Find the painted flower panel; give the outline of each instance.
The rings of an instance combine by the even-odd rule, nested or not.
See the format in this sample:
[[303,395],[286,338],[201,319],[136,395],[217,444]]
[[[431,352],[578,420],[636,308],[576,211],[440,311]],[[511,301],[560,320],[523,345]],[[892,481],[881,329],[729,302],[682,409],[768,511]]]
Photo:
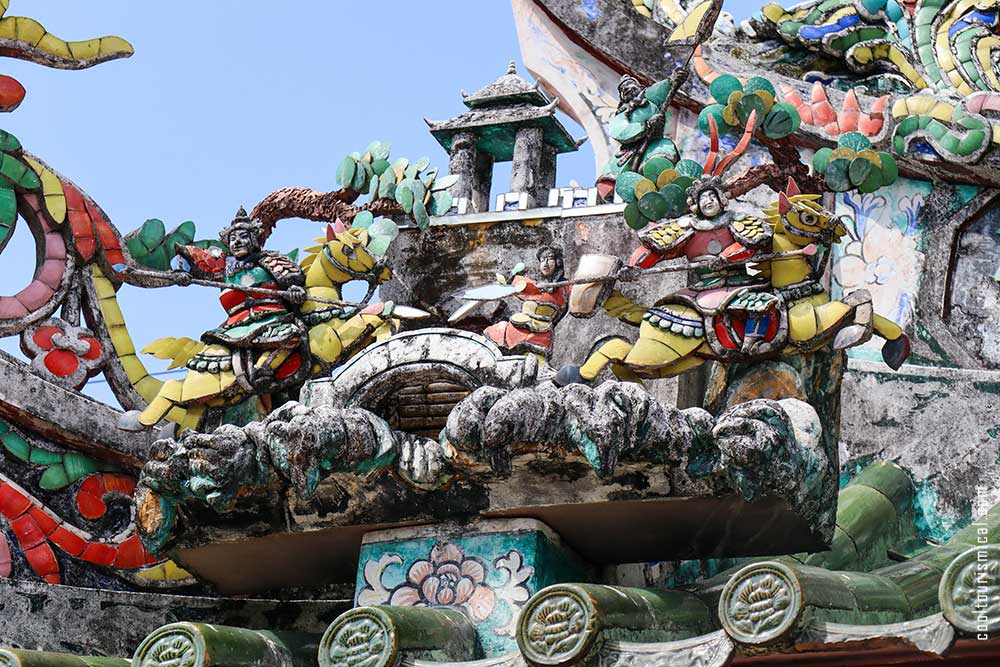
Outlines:
[[[923,228],[920,218],[927,183],[902,179],[900,185],[877,194],[845,194],[838,201],[838,213],[844,213],[854,221],[848,228],[848,237],[836,248],[832,269],[832,292],[836,299],[859,289],[867,289],[872,296],[875,311],[906,328],[912,321],[913,309],[924,263],[924,254],[921,248]],[[881,342],[873,340],[862,347],[862,355],[877,358]]]
[[414,561],[407,571],[405,582],[392,591],[389,605],[408,606],[456,606],[464,608],[473,621],[482,622],[492,614],[497,599],[492,589],[486,585],[486,568],[482,562],[472,557],[466,557],[462,549],[452,543],[437,544],[431,549],[430,558]]

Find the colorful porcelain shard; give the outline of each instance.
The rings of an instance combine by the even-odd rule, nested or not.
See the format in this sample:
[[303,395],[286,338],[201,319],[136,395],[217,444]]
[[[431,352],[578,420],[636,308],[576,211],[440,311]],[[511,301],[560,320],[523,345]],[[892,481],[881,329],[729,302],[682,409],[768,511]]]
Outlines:
[[[38,22],[28,17],[8,16],[9,0],[0,3],[0,37],[5,43],[5,56],[25,60],[57,69],[84,69],[107,61],[131,56],[134,52],[131,45],[119,37],[109,36],[79,41],[67,42],[49,32]],[[0,74],[0,111],[9,112],[15,110],[25,96],[25,90],[17,80]]]
[[[630,259],[631,271],[607,277],[610,282],[621,276],[634,280],[661,261],[684,256],[698,279],[689,287],[661,298],[648,309],[612,290],[603,305],[607,314],[639,326],[639,338],[634,344],[617,337],[598,347],[582,366],[565,366],[557,377],[557,383],[591,381],[609,364],[619,377],[667,378],[711,359],[735,362],[755,361],[782,354],[809,353],[829,344],[840,350],[867,342],[873,332],[886,340],[882,355],[887,364],[898,369],[910,352],[909,340],[896,324],[872,312],[871,297],[866,290],[857,290],[840,301],[832,301],[821,281],[831,247],[847,232],[839,217],[821,207],[819,194],[801,194],[793,179],[763,220],[724,213],[721,205],[713,205],[722,224],[708,225],[697,218],[659,224],[639,236],[643,244]],[[816,259],[817,244],[825,249]]]
[[32,362],[32,367],[40,376],[56,383],[75,389],[81,388],[89,378],[100,372],[106,360],[106,351],[93,332],[70,324],[59,318],[49,318],[24,330],[21,335],[21,349]]
[[[177,246],[195,246],[204,250],[212,248],[224,249],[221,242],[213,240],[195,241],[195,222],[186,221],[168,233],[161,219],[148,219],[137,229],[125,235],[124,239],[132,260],[146,268],[163,271],[169,270],[176,256],[175,250]],[[125,267],[122,265],[116,269]]]
[[[567,365],[557,374],[556,384],[593,381],[609,364],[620,379],[669,377],[701,364],[705,358],[745,363],[779,355],[808,353],[829,344],[840,350],[865,343],[874,331],[886,340],[882,356],[891,367],[898,368],[909,354],[908,340],[897,325],[873,313],[870,294],[862,289],[834,302],[821,283],[831,247],[847,232],[840,219],[819,203],[823,190],[871,192],[894,182],[898,171],[892,155],[872,150],[870,140],[858,132],[842,134],[837,150],[822,148],[815,155],[812,174],[801,161],[798,150],[783,140],[799,127],[799,112],[790,104],[775,104],[776,88],[766,79],[753,76],[744,81],[727,73],[713,78],[709,89],[716,103],[703,108],[697,124],[711,138],[704,166],[687,159],[674,162],[658,155],[637,162],[636,170],[625,170],[614,176],[616,193],[625,201],[624,222],[640,232],[641,247],[636,250],[625,269],[610,269],[605,276],[576,276],[569,312],[586,318],[602,303],[607,313],[640,329],[635,344],[617,336],[604,340],[581,366]],[[617,279],[632,281],[662,270],[689,270],[693,282],[686,288],[660,298],[648,308],[609,288]],[[729,209],[734,198],[764,183],[779,192],[778,202],[761,217],[732,213]],[[754,137],[766,148],[773,162],[755,165],[737,178],[724,182],[723,175],[749,147]],[[738,132],[740,138],[730,154],[721,156],[720,129]],[[630,90],[635,81],[626,76],[623,80],[623,103],[638,97]],[[688,262],[674,267],[653,268],[661,262],[682,256]],[[802,176],[812,192],[802,195],[794,176]],[[787,188],[781,190],[774,181],[788,174]],[[817,244],[824,249],[816,258]],[[649,222],[667,219],[647,228]]]
[[708,115],[713,117],[717,126],[726,132],[733,131],[741,131],[748,125],[750,115],[755,113],[757,120],[757,132],[761,137],[771,140],[783,139],[796,131],[800,123],[800,118],[796,109],[788,103],[776,102],[777,92],[770,81],[761,77],[751,77],[744,82],[732,75],[724,74],[715,78],[710,85],[710,92],[716,103],[704,107],[699,116],[699,126],[703,132],[708,133]]
[[[913,142],[946,160],[976,163],[993,141],[995,122],[981,112],[982,104],[972,102],[976,97],[991,99],[1000,93],[1000,84],[992,55],[997,47],[1000,11],[995,2],[950,2],[931,0],[915,6],[896,0],[838,0],[826,3],[815,0],[786,10],[776,4],[767,4],[752,22],[762,36],[777,36],[795,47],[822,53],[842,61],[853,73],[874,74],[863,81],[845,82],[845,86],[863,86],[873,93],[893,93],[892,116],[895,122],[892,149],[898,156],[914,150]],[[838,131],[858,131],[873,136],[852,119],[858,112],[856,100],[846,100],[843,112],[834,120],[813,88],[813,108],[822,115],[811,122],[835,137]],[[801,99],[794,93],[788,100],[802,108]]]
[[884,111],[890,99],[889,95],[882,96],[872,104],[869,113],[862,112],[854,89],[848,90],[844,97],[840,112],[836,111],[829,100],[827,90],[820,81],[815,81],[812,87],[809,102],[805,101],[798,91],[786,85],[781,86],[781,91],[785,99],[798,111],[803,124],[817,127],[830,137],[838,137],[847,132],[859,132],[869,138],[880,136],[885,125]]
[[[24,558],[10,559],[11,546],[5,539],[0,550],[0,569],[4,550],[7,554],[7,576],[11,575],[11,565],[25,563],[33,574],[48,583],[65,583],[60,558],[67,558],[108,569],[127,582],[141,585],[148,577],[146,571],[162,567],[170,562],[165,559],[153,556],[142,546],[132,520],[113,537],[102,538],[75,525],[73,519],[99,529],[107,523],[108,505],[112,500],[117,504],[130,500],[135,487],[135,479],[118,471],[118,467],[72,451],[61,451],[0,420],[0,441],[7,456],[19,464],[0,471],[0,514],[7,523],[16,542],[16,552]],[[38,495],[15,481],[12,475],[26,468],[42,471],[37,481]],[[174,574],[149,580],[151,585],[183,585],[191,583],[190,575],[173,566]],[[62,516],[52,507],[73,508],[77,516]],[[42,497],[53,495],[53,507],[47,506]],[[72,498],[71,505],[58,497],[64,493]],[[22,579],[27,572],[18,572],[13,575]]]
[[[544,246],[537,251],[536,258],[539,264],[537,279],[520,275],[517,266],[509,284],[496,286],[502,288],[508,288],[503,296],[513,295],[523,302],[520,312],[513,315],[507,320],[490,325],[483,333],[502,350],[511,353],[534,354],[546,361],[552,354],[554,329],[567,312],[569,289],[567,285],[548,286],[549,283],[558,283],[564,280],[563,258],[561,249],[551,246]],[[493,285],[484,289],[494,290]],[[463,298],[471,298],[467,292]],[[507,279],[501,276],[506,284]]]
[[887,152],[873,150],[871,142],[859,132],[848,132],[839,137],[836,150],[825,146],[815,152],[812,164],[814,170],[823,176],[824,183],[829,190],[836,192],[856,190],[860,193],[870,193],[894,183],[898,176],[898,167],[894,158]]
[[[159,339],[143,350],[189,370],[184,379],[165,382],[143,410],[123,415],[122,428],[131,429],[150,427],[165,418],[190,429],[200,426],[207,411],[216,415],[215,419],[241,419],[233,409],[249,402],[249,414],[266,414],[272,406],[293,395],[307,378],[327,372],[366,344],[389,335],[399,322],[392,315],[392,304],[367,304],[376,286],[392,274],[366,247],[371,239],[364,228],[330,227],[320,245],[310,249],[301,266],[288,256],[262,249],[264,228],[241,208],[231,224],[219,234],[226,253],[214,247],[177,246],[177,254],[184,259],[185,271],[130,274],[146,280],[170,280],[182,285],[193,282],[222,289],[220,301],[228,317],[219,327],[203,334],[200,343],[186,338]],[[352,280],[367,281],[371,289],[361,304],[341,302],[340,286]]]
[[[601,197],[608,199],[614,186],[615,178],[624,172],[636,173],[642,171],[642,165],[657,157],[676,164],[680,156],[674,143],[667,135],[666,130],[671,102],[689,75],[689,64],[698,46],[711,35],[722,4],[716,0],[705,0],[683,14],[676,12],[672,16],[678,20],[665,45],[669,56],[677,62],[670,76],[646,88],[632,75],[623,75],[618,85],[619,103],[615,114],[608,125],[608,135],[619,143],[619,149],[614,158],[608,161],[599,175],[597,185]],[[649,203],[658,209],[663,206],[658,197],[651,197]]]
[[[430,159],[425,157],[412,162],[403,157],[390,162],[390,144],[376,141],[369,144],[364,153],[354,152],[342,158],[335,175],[342,189],[325,193],[302,187],[286,187],[271,193],[255,206],[249,217],[260,222],[263,238],[269,236],[275,224],[285,218],[300,218],[325,222],[340,221],[343,225],[370,230],[372,252],[383,255],[399,230],[390,216],[405,216],[421,229],[428,227],[430,216],[443,216],[451,210],[453,201],[450,189],[458,182],[457,174],[438,178],[438,168],[430,168]],[[353,204],[363,194],[369,194],[369,201],[361,206]]]

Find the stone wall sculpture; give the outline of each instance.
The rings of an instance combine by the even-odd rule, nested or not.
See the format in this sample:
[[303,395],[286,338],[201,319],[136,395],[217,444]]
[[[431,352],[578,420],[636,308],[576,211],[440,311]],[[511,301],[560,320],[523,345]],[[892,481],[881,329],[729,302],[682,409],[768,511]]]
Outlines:
[[[636,468],[638,476],[664,477],[665,493],[680,496],[715,496],[738,493],[748,504],[764,498],[781,499],[806,520],[816,535],[828,536],[831,526],[829,470],[833,467],[824,447],[821,425],[814,410],[800,401],[753,401],[735,406],[716,419],[700,408],[681,411],[660,404],[638,384],[608,382],[594,389],[579,385],[560,388],[545,382],[537,387],[506,389],[489,385],[474,390],[451,410],[439,440],[398,430],[370,411],[354,407],[288,403],[261,420],[242,427],[224,425],[210,433],[184,432],[175,440],[160,440],[143,471],[137,495],[145,544],[158,553],[184,529],[175,527],[178,511],[197,514],[206,507],[218,514],[253,514],[272,502],[274,493],[288,489],[307,498],[325,478],[338,474],[357,492],[383,494],[386,500],[364,512],[366,521],[386,522],[388,516],[421,515],[419,508],[406,508],[402,515],[393,487],[400,484],[440,494],[469,493],[468,508],[454,506],[446,512],[457,517],[475,513],[484,501],[489,507],[493,487],[513,475],[529,475],[533,460],[582,461],[604,484],[616,484],[622,468]],[[374,469],[392,469],[394,481],[385,480],[381,489],[367,491],[360,476]],[[761,469],[781,470],[780,474],[760,475]]]

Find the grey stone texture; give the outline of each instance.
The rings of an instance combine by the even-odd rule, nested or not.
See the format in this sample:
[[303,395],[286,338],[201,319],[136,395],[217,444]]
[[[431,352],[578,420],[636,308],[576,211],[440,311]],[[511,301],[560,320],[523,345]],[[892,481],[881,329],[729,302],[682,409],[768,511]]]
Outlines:
[[[801,402],[749,401],[726,410],[716,419],[698,407],[682,411],[659,401],[638,384],[611,382],[593,388],[581,385],[557,388],[521,373],[504,379],[496,370],[524,364],[524,357],[499,357],[491,344],[480,338],[487,354],[457,351],[463,340],[474,350],[476,335],[432,330],[415,332],[385,342],[358,357],[361,375],[349,368],[317,392],[305,391],[304,396],[336,403],[286,404],[261,421],[243,427],[223,426],[210,433],[184,433],[178,441],[157,441],[153,459],[144,467],[137,496],[141,507],[160,507],[157,519],[140,521],[146,543],[157,551],[172,543],[171,556],[197,576],[230,593],[337,579],[346,575],[341,566],[318,573],[303,564],[305,549],[321,562],[349,563],[361,533],[374,527],[495,515],[532,516],[545,521],[588,559],[599,563],[643,560],[663,556],[704,557],[820,548],[833,535],[831,472],[815,410]],[[439,377],[437,368],[451,365],[467,375],[464,398],[451,410],[440,441],[393,429],[383,418],[363,408],[382,408],[379,398],[400,390],[400,383]],[[639,536],[628,528],[639,515],[660,518]],[[235,555],[259,552],[251,564]],[[365,377],[373,392],[355,383]],[[406,358],[409,349],[422,363]]]
[[[611,204],[585,208],[543,208],[440,219],[422,234],[415,229],[405,229],[390,249],[388,260],[394,271],[394,278],[382,287],[383,298],[419,307],[433,314],[430,324],[457,327],[479,334],[490,324],[508,317],[519,310],[520,302],[515,298],[485,303],[463,320],[448,324],[447,318],[465,302],[460,297],[467,289],[496,283],[496,273],[506,274],[519,261],[530,267],[537,265],[535,254],[539,247],[550,245],[562,248],[566,275],[572,276],[583,254],[605,254],[628,258],[639,243],[621,221],[622,205]],[[589,318],[566,317],[556,326],[551,364],[556,369],[565,364],[580,364],[586,359],[594,343],[603,337],[616,334],[632,339],[637,335],[637,329],[604,315],[598,308],[598,313]],[[683,273],[663,273],[637,282],[618,285],[624,295],[647,305],[684,285],[686,278]],[[650,383],[649,388],[659,400],[669,404],[676,403],[677,381],[668,379]]]
[[518,129],[515,139],[510,188],[510,192],[528,192],[536,206],[547,201],[548,191],[555,186],[555,150],[544,143],[543,131],[541,127],[526,126]]
[[473,211],[484,212],[490,210],[490,194],[492,182],[493,158],[488,154],[480,152],[477,147],[478,138],[472,132],[460,132],[453,138],[450,156],[449,173],[460,176],[459,181],[449,190],[455,199],[463,197],[468,198]]
[[918,526],[926,537],[939,542],[973,518],[972,503],[980,486],[990,496],[996,499],[1000,491],[1000,372],[991,371],[905,366],[898,372],[892,372],[880,364],[851,360],[843,388],[842,433],[842,461],[848,473],[870,461],[892,461],[909,472],[916,488],[915,507]]
[[350,606],[349,600],[316,601],[307,599],[233,599],[149,592],[139,593],[49,585],[24,581],[0,580],[0,639],[5,647],[101,656],[128,657],[148,634],[162,625],[179,621],[213,623],[271,630],[322,633],[327,625]]
[[1000,283],[994,277],[1000,263],[1000,205],[994,199],[984,210],[980,217],[966,220],[959,229],[949,282],[948,301],[945,313],[948,322],[955,333],[963,341],[968,352],[987,368],[1000,369]]

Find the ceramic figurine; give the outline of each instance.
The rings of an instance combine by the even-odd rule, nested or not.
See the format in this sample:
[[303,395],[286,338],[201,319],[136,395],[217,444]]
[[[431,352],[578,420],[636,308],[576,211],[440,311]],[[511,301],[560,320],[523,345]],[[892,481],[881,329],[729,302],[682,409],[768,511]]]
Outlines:
[[222,325],[203,334],[200,342],[185,338],[162,338],[143,350],[188,368],[185,379],[167,381],[144,410],[125,413],[119,425],[126,430],[148,428],[165,419],[189,428],[198,428],[207,408],[228,409],[256,396],[258,415],[269,412],[274,400],[296,390],[306,378],[322,373],[370,343],[392,334],[392,304],[350,305],[339,301],[341,285],[360,278],[376,285],[392,275],[365,247],[369,235],[363,230],[330,227],[322,245],[313,248],[300,267],[290,257],[263,249],[260,226],[241,207],[232,223],[219,234],[229,253],[188,246],[177,247],[185,270],[172,272],[176,284],[191,284],[192,276],[217,282],[223,290],[219,299],[228,316]]
[[537,355],[545,361],[551,357],[553,342],[553,330],[566,313],[570,290],[568,286],[545,287],[539,283],[559,282],[564,279],[563,255],[561,249],[551,246],[544,246],[535,254],[538,261],[538,280],[518,275],[513,277],[510,284],[517,290],[513,295],[523,302],[520,312],[513,315],[508,320],[491,325],[483,333],[503,350],[510,353],[529,353]]
[[[909,354],[909,341],[896,324],[873,313],[870,293],[861,289],[833,302],[820,281],[825,268],[826,252],[814,264],[809,261],[820,242],[827,251],[845,232],[840,220],[819,205],[820,195],[802,194],[792,179],[774,207],[761,217],[729,212],[729,201],[765,170],[758,167],[727,183],[723,173],[735,163],[753,139],[760,109],[766,124],[770,114],[795,114],[792,110],[757,103],[745,116],[742,135],[732,153],[720,159],[719,133],[715,113],[706,114],[711,149],[703,166],[684,159],[674,164],[660,156],[651,157],[640,166],[642,173],[624,172],[618,175],[615,189],[630,201],[625,210],[625,222],[640,230],[640,244],[624,269],[608,271],[602,279],[587,283],[588,271],[578,272],[570,302],[570,313],[586,317],[601,303],[609,315],[639,327],[639,339],[633,343],[617,335],[601,343],[581,366],[563,366],[555,380],[558,385],[592,381],[608,364],[620,379],[665,378],[697,366],[709,359],[742,362],[760,360],[780,354],[810,352],[828,344],[840,350],[864,343],[875,333],[886,339],[882,357],[893,368],[898,368]],[[682,257],[688,262],[675,268],[691,270],[691,285],[657,301],[650,309],[607,287],[617,279],[635,280],[661,262]],[[737,126],[742,120],[725,109],[720,114]],[[753,83],[758,96],[767,82]],[[669,218],[647,227],[649,219]],[[788,157],[776,150],[775,157]]]

